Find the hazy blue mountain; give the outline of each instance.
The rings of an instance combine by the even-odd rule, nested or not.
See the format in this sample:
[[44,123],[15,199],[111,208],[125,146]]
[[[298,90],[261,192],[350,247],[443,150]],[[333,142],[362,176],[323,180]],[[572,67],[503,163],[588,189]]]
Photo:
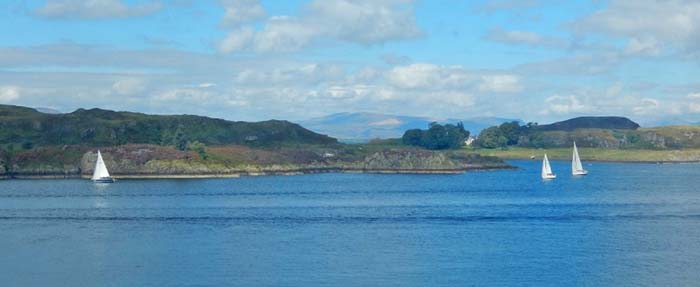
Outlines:
[[652,127],[673,126],[700,125],[700,121],[695,118],[691,118],[678,116],[670,116],[651,121],[647,121],[640,123],[645,127]]
[[397,138],[402,136],[405,131],[409,129],[420,128],[425,129],[431,122],[450,123],[463,122],[465,129],[469,130],[473,135],[478,134],[482,129],[508,121],[521,121],[516,119],[511,119],[491,117],[479,117],[463,119],[433,119],[425,117],[421,117],[362,112],[352,113],[335,113],[327,116],[301,121],[301,125],[313,131],[324,134],[347,141],[364,141],[376,138]]

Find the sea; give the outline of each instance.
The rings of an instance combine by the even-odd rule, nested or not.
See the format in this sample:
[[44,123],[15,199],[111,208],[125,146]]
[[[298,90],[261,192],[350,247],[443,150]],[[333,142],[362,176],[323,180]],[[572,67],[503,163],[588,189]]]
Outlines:
[[552,161],[557,180],[540,180],[540,161],[509,161],[518,169],[446,175],[433,175],[334,173],[291,176],[267,176],[226,179],[195,179],[119,180],[112,184],[95,184],[87,180],[0,180],[0,286],[700,286],[700,164],[661,164],[583,163],[590,174],[584,177],[570,176],[570,162]]

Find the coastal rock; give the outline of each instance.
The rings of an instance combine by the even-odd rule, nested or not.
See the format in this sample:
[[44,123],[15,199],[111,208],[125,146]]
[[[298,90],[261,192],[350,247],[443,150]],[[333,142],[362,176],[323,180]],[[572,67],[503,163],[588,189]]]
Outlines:
[[361,162],[351,164],[350,167],[368,172],[388,172],[443,173],[462,172],[467,170],[486,169],[509,168],[510,166],[497,157],[487,157],[476,154],[459,151],[444,151],[410,150],[402,149],[400,150],[388,150],[377,152],[367,157]]
[[[398,148],[366,151],[361,147],[326,146],[322,147],[302,146],[263,149],[240,146],[211,147],[203,154],[193,151],[182,151],[170,146],[162,146],[143,144],[134,144],[114,147],[104,147],[100,148],[104,161],[111,174],[117,178],[130,177],[154,178],[165,177],[233,177],[243,175],[292,174],[330,172],[424,173],[453,173],[476,169],[508,168],[509,166],[497,158],[482,157],[474,154],[467,154],[461,151],[431,151],[419,149]],[[71,177],[90,177],[93,172],[97,155],[97,149],[84,147],[65,146],[61,147],[43,147],[16,153],[8,163],[0,166],[11,167],[2,172],[20,178]],[[323,155],[333,153],[332,157]]]
[[13,177],[57,177],[61,178],[66,177],[77,177],[80,173],[79,157],[84,153],[84,148],[78,147],[60,146],[62,147],[44,147],[18,152],[12,156],[5,166],[7,174]]
[[5,158],[6,156],[4,153],[4,151],[0,149],[0,178],[3,178],[7,176],[7,171]]
[[458,169],[463,166],[450,159],[443,153],[421,150],[388,150],[375,153],[367,157],[364,161],[360,163],[361,168],[365,170],[437,170]]

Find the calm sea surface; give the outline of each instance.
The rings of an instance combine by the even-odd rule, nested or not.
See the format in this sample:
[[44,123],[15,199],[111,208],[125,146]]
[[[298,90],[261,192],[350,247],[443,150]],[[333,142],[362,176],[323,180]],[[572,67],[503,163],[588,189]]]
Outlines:
[[569,162],[552,162],[560,178],[546,183],[539,179],[540,161],[512,161],[520,170],[446,175],[402,175],[330,174],[195,180],[123,180],[110,185],[97,185],[85,180],[0,180],[0,286],[451,286],[574,286],[698,286],[700,282],[700,164],[667,165],[604,163],[585,164],[591,175],[579,179],[569,176]]

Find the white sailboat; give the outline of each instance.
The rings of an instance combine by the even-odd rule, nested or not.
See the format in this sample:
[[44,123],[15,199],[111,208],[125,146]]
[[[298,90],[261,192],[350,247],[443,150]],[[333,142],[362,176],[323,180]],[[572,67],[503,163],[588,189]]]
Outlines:
[[572,168],[572,175],[587,175],[588,173],[589,172],[584,169],[583,169],[582,165],[577,148],[575,143],[574,141],[573,147]]
[[101,154],[99,150],[98,149],[97,155],[97,159],[92,179],[94,182],[103,183],[110,183],[114,181],[111,177],[107,169]]
[[556,178],[556,174],[553,173],[551,168],[550,163],[546,154],[545,154],[543,158],[542,170],[541,175],[542,179],[554,179]]

